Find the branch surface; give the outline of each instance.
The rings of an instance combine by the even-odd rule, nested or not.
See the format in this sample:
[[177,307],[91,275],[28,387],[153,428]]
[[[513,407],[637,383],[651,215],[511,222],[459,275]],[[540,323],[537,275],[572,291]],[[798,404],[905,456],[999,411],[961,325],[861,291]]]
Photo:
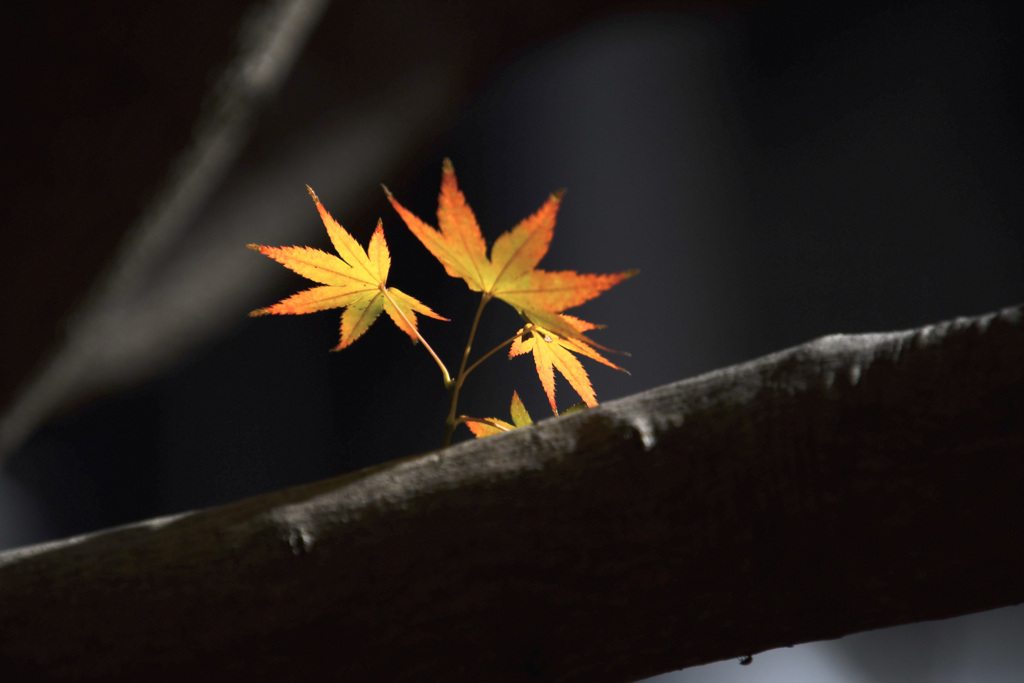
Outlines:
[[896,624],[952,616],[1024,602],[1019,534],[1024,519],[1024,314],[1016,307],[910,331],[829,337],[539,425],[212,509],[187,513],[0,554],[0,666],[10,681],[48,678],[122,680],[261,680],[628,681],[683,667]]

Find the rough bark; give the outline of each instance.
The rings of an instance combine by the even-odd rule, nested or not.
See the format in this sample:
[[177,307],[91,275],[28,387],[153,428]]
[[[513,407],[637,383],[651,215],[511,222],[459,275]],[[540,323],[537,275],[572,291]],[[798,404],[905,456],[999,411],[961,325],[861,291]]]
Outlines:
[[0,555],[0,657],[5,678],[286,680],[625,681],[697,664],[899,623],[952,616],[1024,601],[1019,531],[1024,524],[1024,330],[1021,306],[993,314],[896,333],[834,336],[528,428],[225,506],[141,523]]

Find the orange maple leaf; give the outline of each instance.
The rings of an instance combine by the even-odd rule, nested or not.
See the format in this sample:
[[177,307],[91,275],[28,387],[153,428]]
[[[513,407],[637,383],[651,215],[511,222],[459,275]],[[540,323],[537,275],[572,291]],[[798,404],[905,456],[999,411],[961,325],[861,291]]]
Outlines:
[[442,264],[450,276],[462,278],[472,290],[482,292],[486,298],[498,298],[511,305],[528,319],[564,337],[585,339],[579,330],[565,323],[557,314],[594,298],[606,290],[639,272],[632,270],[609,274],[581,274],[574,271],[547,271],[535,268],[548,250],[563,192],[553,193],[538,211],[498,237],[487,256],[487,246],[475,217],[458,186],[451,160],[444,159],[438,213],[438,231],[404,208],[385,188],[389,200],[411,231]]
[[442,264],[450,276],[462,278],[472,290],[484,293],[481,306],[492,297],[500,299],[514,307],[532,326],[532,330],[523,334],[511,345],[510,356],[533,353],[538,373],[553,410],[557,416],[553,367],[557,368],[588,406],[596,405],[596,398],[587,373],[572,352],[587,356],[613,368],[621,370],[592,347],[603,348],[583,333],[598,327],[562,312],[583,303],[639,272],[632,270],[609,274],[581,274],[574,271],[547,271],[536,268],[550,246],[562,192],[552,194],[538,211],[498,237],[487,255],[487,246],[475,217],[458,186],[451,161],[445,158],[437,213],[439,229],[434,229],[405,208],[385,189],[389,200],[411,231]]
[[470,419],[465,420],[467,426],[477,438],[492,435],[522,427],[532,425],[533,421],[517,393],[514,391],[510,409],[512,423],[496,418]]
[[[585,356],[615,369],[625,371],[620,367],[611,362],[582,339],[563,337],[543,327],[537,326],[526,332],[513,342],[509,354],[510,358],[532,352],[539,378],[555,415],[559,415],[555,399],[555,382],[554,369],[558,370],[588,406],[593,407],[597,405],[596,397],[587,372],[573,353]],[[581,333],[599,327],[562,313],[561,318],[565,324],[576,329]]]
[[331,350],[338,351],[348,346],[363,334],[384,311],[414,342],[418,341],[416,312],[441,320],[447,320],[416,299],[393,287],[386,286],[391,261],[380,219],[366,250],[327,212],[311,188],[307,187],[339,257],[310,247],[273,247],[251,244],[246,246],[275,260],[304,277],[322,285],[295,294],[271,306],[251,311],[250,316],[273,314],[303,314],[334,308],[342,308],[340,343]]

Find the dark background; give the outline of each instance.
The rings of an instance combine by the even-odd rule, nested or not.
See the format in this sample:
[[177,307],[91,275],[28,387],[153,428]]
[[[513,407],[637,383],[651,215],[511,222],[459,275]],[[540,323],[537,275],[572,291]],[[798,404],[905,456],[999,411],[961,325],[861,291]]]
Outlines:
[[[390,281],[453,320],[423,322],[421,329],[449,365],[456,364],[477,300],[443,270],[407,231],[378,188],[383,181],[408,208],[433,223],[442,157],[449,156],[489,241],[531,212],[556,188],[568,188],[545,268],[603,272],[638,267],[642,274],[579,309],[581,317],[610,325],[593,336],[606,345],[630,351],[629,376],[587,362],[599,400],[606,401],[832,333],[884,331],[992,310],[1024,300],[1024,222],[1020,10],[994,3],[941,1],[890,3],[450,3],[350,2],[311,8],[308,39],[294,38],[296,58],[273,87],[224,108],[221,95],[264,5],[245,3],[34,4],[2,10],[5,108],[0,295],[0,435],[7,451],[0,487],[0,547],[9,547],[232,500],[439,447],[447,399],[432,361],[384,319],[342,354],[327,353],[337,342],[338,314],[248,319],[244,314],[306,286],[306,281],[244,248],[247,242],[331,247],[302,185],[312,185],[333,215],[365,244],[380,215],[394,259]],[[926,662],[971,639],[922,626],[882,640],[910,657],[906,668],[871,671],[883,648],[844,639],[847,668],[828,658],[832,680],[983,680]],[[472,376],[459,407],[474,414],[506,416],[513,388],[537,419],[549,411],[530,360],[497,357]],[[194,150],[209,147],[206,131],[236,119],[235,148],[158,241],[142,239]],[[515,331],[516,316],[492,303],[476,348],[483,351]],[[1024,622],[1018,610],[996,620],[990,646]],[[576,400],[566,382],[559,381],[562,408]]]

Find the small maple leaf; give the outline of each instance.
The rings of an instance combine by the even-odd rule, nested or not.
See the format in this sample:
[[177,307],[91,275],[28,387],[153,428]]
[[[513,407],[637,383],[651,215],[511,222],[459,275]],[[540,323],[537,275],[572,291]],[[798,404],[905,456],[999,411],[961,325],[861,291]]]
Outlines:
[[563,192],[552,193],[538,211],[498,237],[487,256],[487,246],[475,217],[458,186],[451,160],[444,159],[438,213],[438,231],[404,208],[385,188],[389,200],[411,231],[442,264],[450,276],[462,278],[472,290],[505,301],[527,318],[564,337],[586,339],[579,330],[567,324],[556,314],[586,302],[639,271],[632,270],[609,274],[581,274],[574,271],[547,271],[535,268],[548,250]]
[[246,246],[275,260],[297,273],[322,285],[295,294],[271,306],[252,311],[249,316],[303,314],[334,308],[342,308],[340,343],[331,350],[338,351],[350,345],[368,329],[383,311],[416,342],[416,312],[441,320],[447,320],[416,299],[393,287],[386,286],[391,261],[380,219],[366,250],[327,212],[311,188],[307,187],[339,257],[310,247],[273,247],[251,244]]
[[466,419],[466,425],[478,439],[479,438],[531,425],[533,421],[518,395],[515,391],[512,398],[510,410],[512,420],[511,424],[498,418],[472,419]]
[[[578,338],[563,337],[549,330],[535,325],[531,330],[526,331],[512,343],[509,354],[510,358],[529,353],[533,354],[537,372],[554,413],[558,415],[555,397],[555,382],[554,369],[558,369],[588,407],[593,407],[597,405],[596,397],[588,375],[580,362],[573,353],[583,355],[615,369],[625,371],[610,361],[582,339]],[[561,314],[563,323],[581,332],[599,327],[568,315]]]

